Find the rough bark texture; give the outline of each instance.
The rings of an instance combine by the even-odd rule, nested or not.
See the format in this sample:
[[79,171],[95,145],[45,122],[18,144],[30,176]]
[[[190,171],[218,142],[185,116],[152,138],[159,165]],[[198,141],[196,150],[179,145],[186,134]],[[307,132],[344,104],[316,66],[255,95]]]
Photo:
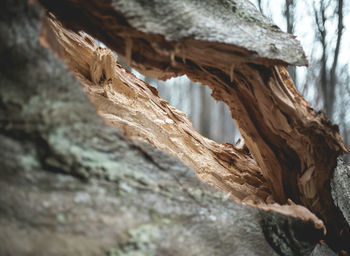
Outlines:
[[[124,19],[105,2],[60,1],[58,5],[67,15],[62,16],[59,8],[57,15],[67,25],[72,27],[67,17],[74,18],[74,29],[83,28],[102,39],[105,34],[107,43],[123,40],[113,47],[124,47],[125,59],[142,70],[167,77],[186,72],[195,80],[207,81],[214,90],[214,96],[228,103],[234,115],[248,113],[247,118],[239,120],[250,151],[244,145],[240,148],[211,142],[194,131],[186,118],[159,98],[154,90],[134,77],[117,64],[108,50],[98,49],[89,36],[68,31],[52,20],[52,31],[44,20],[45,34],[41,38],[41,43],[53,49],[56,55],[66,60],[69,67],[84,86],[85,91],[96,105],[100,115],[111,125],[119,128],[127,134],[122,135],[99,119],[94,108],[88,101],[76,80],[72,77],[62,63],[56,60],[50,52],[39,44],[39,10],[25,1],[6,0],[0,14],[0,51],[2,55],[0,75],[0,142],[3,167],[0,173],[0,245],[0,255],[256,255],[308,255],[323,236],[323,223],[305,208],[290,201],[289,205],[265,204],[270,202],[287,202],[290,193],[307,206],[302,197],[285,183],[275,184],[271,174],[280,172],[277,167],[263,165],[270,161],[284,166],[294,162],[282,162],[292,151],[283,152],[286,142],[271,135],[270,130],[276,120],[255,119],[258,113],[243,104],[243,98],[251,96],[243,85],[249,86],[248,81],[252,78],[252,95],[262,90],[257,96],[265,104],[263,85],[273,92],[269,97],[280,99],[282,92],[272,86],[288,84],[286,93],[301,106],[307,105],[288,83],[283,68],[266,67],[269,58],[275,63],[289,62],[281,57],[259,56],[252,59],[249,52],[236,46],[218,44],[218,48],[209,48],[213,42],[189,40],[180,52],[173,53],[174,42],[167,42],[161,35],[149,35],[138,32],[127,24]],[[304,125],[297,122],[303,116],[310,118],[320,139],[321,154],[333,152],[333,158],[345,149],[335,129],[322,117],[307,111],[295,117],[297,129]],[[176,156],[195,169],[200,178],[230,193],[226,196],[199,182],[191,171],[176,160],[145,144],[130,142],[124,135],[144,140]],[[322,217],[331,228],[334,223],[327,220],[328,213],[339,213],[331,206],[325,208],[316,201],[317,205],[309,208]],[[327,242],[336,250],[345,249],[346,225],[342,227],[338,245],[328,238]],[[202,46],[209,57],[218,50],[225,57],[218,65],[219,69],[214,69],[214,60],[204,56]],[[259,140],[255,128],[259,125],[267,147],[254,146],[253,140]],[[307,129],[303,138],[311,153],[314,140]],[[317,245],[313,255],[327,255],[327,246]],[[136,119],[127,105],[148,109],[147,113],[135,113]],[[312,192],[321,185],[310,179],[304,179]],[[321,183],[326,183],[331,172],[327,164]],[[281,143],[281,148],[270,155],[269,148],[276,143]],[[228,198],[255,205],[259,208],[236,204]],[[239,69],[227,64],[232,57],[239,62]],[[160,138],[150,136],[152,128],[157,130]],[[267,115],[270,110],[265,106],[258,110]],[[154,48],[149,46],[150,41],[162,44]],[[189,155],[181,156],[180,150],[187,150]],[[283,121],[281,130],[290,128]],[[344,223],[341,215],[335,224]],[[138,35],[137,43],[129,36]],[[178,146],[172,153],[170,145]],[[267,155],[259,158],[264,149]],[[110,22],[103,25],[101,18]],[[140,59],[135,63],[135,52]],[[331,238],[337,237],[331,229]],[[42,1],[50,9],[48,2]],[[143,52],[137,52],[144,46]]]
[[[211,0],[201,1],[194,0],[188,1],[178,1],[170,2],[166,0],[155,0],[149,1],[141,0],[129,1],[125,0],[105,1],[96,2],[92,1],[81,3],[77,1],[64,1],[59,4],[44,0],[45,5],[55,8],[59,5],[61,10],[68,6],[67,12],[61,14],[71,21],[78,19],[82,21],[88,18],[91,25],[98,25],[94,22],[103,17],[93,16],[101,12],[116,18],[115,11],[119,12],[123,15],[122,19],[141,32],[163,35],[166,41],[204,41],[215,44],[215,48],[225,49],[225,45],[234,45],[246,50],[243,55],[255,62],[260,62],[264,59],[273,60],[277,63],[287,63],[295,65],[305,65],[307,61],[298,41],[290,39],[290,35],[284,33],[275,25],[257,11],[253,4],[248,1],[240,0],[233,1],[227,0],[209,1]],[[75,13],[74,8],[92,11],[96,7],[91,17],[87,11],[84,16],[77,17],[69,15]],[[113,36],[110,40],[117,40],[114,34]],[[112,20],[110,26],[115,22]],[[107,32],[103,31],[101,35]],[[221,43],[220,47],[217,43]]]
[[[344,250],[350,251],[348,242],[350,235],[349,226],[341,212],[333,204],[329,182],[338,156],[348,151],[339,135],[338,127],[330,123],[323,114],[316,113],[295,89],[284,67],[275,65],[284,63],[301,64],[307,63],[301,50],[294,39],[266,23],[242,1],[214,1],[207,5],[201,5],[196,1],[184,1],[180,3],[172,1],[111,1],[62,1],[58,3],[42,0],[40,2],[56,15],[65,25],[75,30],[84,30],[97,38],[116,51],[133,67],[145,74],[162,79],[183,74],[187,74],[191,79],[208,85],[213,91],[213,98],[226,102],[237,123],[248,147],[271,191],[273,200],[283,204],[289,199],[308,208],[324,221],[327,229],[326,241],[337,251]],[[211,21],[211,17],[220,16],[219,22],[232,25],[217,29]],[[181,30],[180,27],[189,27],[194,29]],[[187,14],[195,8],[195,14]],[[231,42],[227,39],[228,35],[233,38]],[[266,47],[271,42],[269,52]],[[249,33],[256,36],[253,40]],[[297,59],[291,60],[291,55]],[[246,10],[243,15],[241,10]]]
[[[227,197],[196,179],[193,172],[178,161],[145,144],[131,142],[101,120],[83,92],[79,84],[60,61],[39,44],[39,9],[23,1],[6,0],[0,12],[0,50],[1,54],[0,85],[0,157],[2,164],[0,175],[0,255],[277,255],[265,239],[271,237],[269,242],[276,251],[286,255],[309,254],[318,240],[322,237],[322,229],[315,229],[315,223],[279,213],[236,204]],[[321,246],[317,246],[313,254],[326,250]],[[289,232],[281,238],[277,235],[284,230]]]
[[340,208],[343,213],[344,216],[348,223],[350,223],[350,166],[344,164],[344,162],[340,159],[339,159],[331,181],[332,193],[333,198],[336,205]]

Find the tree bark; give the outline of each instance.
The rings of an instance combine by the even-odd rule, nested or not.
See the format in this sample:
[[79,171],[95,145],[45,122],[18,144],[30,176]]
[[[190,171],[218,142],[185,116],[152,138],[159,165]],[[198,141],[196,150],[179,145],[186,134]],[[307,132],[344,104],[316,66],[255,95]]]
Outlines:
[[[349,226],[340,212],[332,202],[329,181],[338,156],[349,151],[340,139],[338,127],[331,124],[324,115],[315,112],[295,89],[284,67],[275,65],[292,64],[306,64],[306,59],[296,40],[281,31],[263,17],[248,3],[244,1],[235,3],[211,4],[202,9],[193,2],[182,6],[172,3],[165,5],[159,1],[153,1],[146,5],[141,1],[114,1],[110,3],[89,1],[77,7],[76,3],[66,1],[56,4],[43,0],[41,2],[67,26],[75,30],[82,29],[95,36],[128,60],[133,67],[147,75],[164,79],[184,73],[193,80],[207,84],[213,91],[213,98],[226,102],[239,127],[250,153],[254,158],[268,187],[271,191],[271,196],[254,197],[253,204],[272,201],[285,204],[289,198],[296,203],[307,207],[325,222],[327,230],[326,240],[337,251],[344,249],[349,251],[348,238],[350,233]],[[223,171],[218,177],[217,172],[210,164],[207,168],[196,168],[197,174],[209,183],[221,188],[226,179]],[[211,19],[226,25],[212,33],[212,28],[202,24],[210,24]],[[228,167],[229,172],[239,173],[240,168]],[[239,163],[236,157],[228,156],[228,161]],[[196,17],[189,20],[188,13],[192,13]],[[231,184],[234,192],[236,196],[237,186]],[[203,159],[199,158],[193,163],[201,163]],[[220,21],[215,14],[220,11]],[[257,41],[253,34],[261,39]],[[208,7],[213,11],[208,14]],[[216,146],[209,149],[216,151]]]
[[[0,50],[3,55],[0,76],[1,157],[3,164],[1,174],[0,213],[1,230],[0,235],[0,253],[6,255],[225,255],[308,255],[324,234],[324,224],[308,208],[325,221],[327,232],[326,240],[336,251],[348,250],[344,242],[348,237],[346,222],[340,211],[332,205],[331,192],[323,187],[329,181],[337,156],[346,150],[336,129],[322,116],[316,115],[293,89],[283,68],[272,64],[293,63],[305,63],[300,54],[285,55],[279,51],[266,52],[264,46],[252,57],[250,52],[235,46],[189,40],[180,46],[165,40],[162,36],[138,31],[131,27],[121,13],[105,2],[83,1],[41,2],[67,26],[74,29],[84,29],[115,49],[133,66],[146,73],[165,78],[186,72],[193,80],[205,82],[213,89],[213,96],[226,102],[239,125],[248,147],[235,147],[210,141],[194,131],[187,119],[158,96],[156,91],[130,74],[116,62],[111,52],[97,47],[92,38],[88,35],[67,30],[53,17],[41,21],[45,30],[40,38],[41,44],[49,47],[57,57],[63,58],[109,127],[97,116],[95,108],[89,103],[77,82],[60,61],[39,44],[39,9],[25,2],[6,0],[0,18]],[[145,141],[177,157],[193,168],[200,179],[227,192],[227,196],[199,182],[190,170],[178,161],[146,144],[133,142],[125,137]],[[318,256],[328,251],[326,246],[317,245],[313,253]],[[274,47],[296,44],[283,41],[283,34],[275,31],[282,38]],[[202,46],[208,52],[206,59],[199,50]],[[239,66],[228,64],[232,56]],[[221,60],[208,58],[216,52]],[[275,103],[272,116],[271,109],[265,106]],[[110,126],[119,127],[123,135]],[[288,198],[307,207],[294,204]],[[340,235],[338,225],[343,225]],[[228,199],[243,203],[239,205]],[[323,202],[316,200],[322,196]]]

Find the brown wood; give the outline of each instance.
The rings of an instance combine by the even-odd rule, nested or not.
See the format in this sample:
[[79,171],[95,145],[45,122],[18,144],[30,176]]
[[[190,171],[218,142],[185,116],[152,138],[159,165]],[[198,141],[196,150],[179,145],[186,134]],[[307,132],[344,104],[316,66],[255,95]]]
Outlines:
[[[226,103],[238,125],[250,153],[245,152],[229,145],[221,145],[207,140],[194,131],[185,117],[158,98],[156,92],[142,82],[137,85],[136,80],[119,66],[102,50],[96,50],[92,46],[90,54],[98,65],[88,63],[88,58],[84,62],[74,56],[90,53],[84,51],[74,54],[75,47],[71,47],[69,42],[60,42],[68,53],[63,54],[72,70],[78,69],[84,84],[90,84],[86,90],[106,121],[116,127],[123,129],[130,137],[145,140],[161,149],[176,155],[187,164],[195,168],[199,177],[203,180],[224,190],[231,193],[232,198],[258,205],[276,202],[283,205],[289,200],[306,207],[324,221],[327,231],[326,240],[335,251],[345,250],[349,252],[349,225],[333,203],[331,195],[329,181],[339,155],[349,151],[340,138],[338,127],[330,123],[322,113],[316,113],[296,90],[285,69],[286,60],[261,56],[253,56],[251,51],[236,45],[192,39],[177,41],[166,40],[163,35],[148,33],[139,30],[128,23],[129,17],[106,3],[99,3],[92,1],[80,8],[72,1],[65,1],[57,5],[43,1],[39,1],[51,11],[68,27],[74,30],[84,30],[94,36],[113,49],[131,65],[143,74],[162,79],[185,74],[193,80],[209,86],[212,90],[213,97]],[[120,86],[115,87],[109,82],[108,77],[117,80]],[[110,68],[119,72],[119,79],[115,78]],[[134,111],[129,107],[137,105],[138,111]],[[279,51],[272,45],[270,51]],[[95,57],[93,51],[102,53]],[[120,121],[121,113],[126,114]],[[114,1],[114,6],[118,6],[118,1]]]
[[[43,13],[38,6],[25,1],[5,0],[0,12],[0,51],[3,55],[0,59],[0,146],[0,255],[16,256],[27,255],[43,256],[54,255],[199,255],[207,256],[276,255],[334,255],[326,245],[317,243],[323,236],[324,227],[317,225],[317,218],[305,219],[290,215],[292,206],[281,206],[275,211],[267,210],[236,203],[223,193],[199,181],[192,170],[178,160],[146,143],[132,141],[102,120],[97,114],[96,109],[82,89],[81,85],[68,69],[64,62],[54,57],[51,51],[41,45],[59,49],[60,45],[53,31],[46,30],[47,34],[40,37],[41,28],[48,25],[39,21]],[[83,81],[87,79],[86,90],[91,86],[106,88],[106,97],[114,92],[105,86],[103,71],[98,71],[97,62],[103,67],[114,57],[109,52],[99,51],[93,44],[91,38],[61,30],[58,36],[64,41],[70,41],[71,46],[64,51],[55,52],[57,56],[72,56],[84,49],[76,58],[79,64],[74,72]],[[111,85],[134,88],[144,88],[148,92],[147,86],[138,86],[139,81],[116,65],[115,69],[109,68],[113,72]],[[313,216],[305,207],[296,207],[305,212],[304,216]],[[88,58],[92,50],[96,50],[95,58]],[[120,72],[127,80],[117,77]],[[90,77],[101,78],[93,82]]]

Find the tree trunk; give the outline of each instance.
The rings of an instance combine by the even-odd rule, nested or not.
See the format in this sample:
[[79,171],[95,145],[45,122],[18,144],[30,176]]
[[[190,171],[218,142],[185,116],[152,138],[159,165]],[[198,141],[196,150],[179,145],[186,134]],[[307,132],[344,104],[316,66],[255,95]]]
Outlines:
[[[284,15],[286,22],[287,31],[286,32],[290,34],[294,34],[295,16],[295,8],[296,2],[295,4],[294,0],[285,0],[285,4]],[[287,68],[289,74],[293,82],[296,83],[296,68],[293,66],[291,66]]]
[[210,103],[212,103],[207,100],[207,95],[206,88],[202,86],[202,87],[199,88],[200,92],[200,101],[199,101],[201,105],[200,114],[200,123],[199,130],[203,136],[208,137],[211,135],[211,123],[210,125],[211,117],[211,108]]
[[[342,144],[337,130],[323,117],[310,110],[307,103],[297,94],[283,68],[273,65],[287,63],[301,64],[305,62],[293,41],[286,42],[284,33],[273,31],[268,35],[282,39],[267,52],[264,45],[251,55],[254,45],[247,43],[246,51],[241,49],[242,45],[228,45],[191,39],[181,45],[165,40],[162,36],[135,29],[122,13],[130,7],[127,2],[73,1],[39,1],[67,26],[75,30],[83,29],[118,51],[132,65],[145,73],[164,78],[185,73],[194,80],[208,84],[213,90],[213,96],[226,102],[239,125],[248,146],[237,147],[213,142],[203,137],[194,130],[185,116],[158,97],[156,90],[139,80],[118,64],[109,50],[99,48],[91,36],[65,29],[51,13],[39,23],[40,9],[24,1],[6,0],[0,16],[0,50],[2,54],[0,76],[1,157],[2,161],[0,196],[0,255],[275,255],[309,255],[313,250],[315,255],[329,255],[330,251],[325,245],[314,246],[323,238],[336,251],[349,251],[346,242],[349,237],[347,219],[333,204],[329,182],[337,157],[348,149]],[[142,142],[131,142],[129,138],[146,142],[175,156],[194,169],[200,179],[225,191],[227,196],[198,181],[192,171],[173,158]],[[76,80],[50,51],[39,44],[39,38],[42,45],[49,47],[56,56],[65,60]],[[296,51],[287,56],[277,49],[289,45]],[[80,81],[96,109],[88,100],[76,79]],[[129,12],[128,17],[138,17],[140,23],[145,16],[134,16]],[[230,6],[233,11],[243,7]],[[150,6],[146,11],[160,9]],[[340,197],[334,194],[342,203],[346,199]],[[39,37],[41,25],[45,29]],[[202,48],[208,53],[203,57]]]
[[[333,120],[334,116],[335,93],[338,86],[337,76],[337,72],[338,62],[342,38],[344,26],[343,23],[343,9],[344,5],[343,0],[337,1],[336,10],[337,35],[336,37],[333,56],[328,56],[331,43],[327,41],[328,36],[326,34],[327,30],[326,28],[326,24],[329,19],[326,14],[329,7],[329,2],[322,0],[319,7],[316,7],[315,2],[313,7],[315,16],[315,20],[318,32],[319,32],[318,39],[321,44],[322,48],[322,56],[320,62],[321,75],[320,76],[319,87],[321,92],[323,104],[323,108],[327,116],[331,120]],[[329,62],[331,63],[330,68],[327,67]]]

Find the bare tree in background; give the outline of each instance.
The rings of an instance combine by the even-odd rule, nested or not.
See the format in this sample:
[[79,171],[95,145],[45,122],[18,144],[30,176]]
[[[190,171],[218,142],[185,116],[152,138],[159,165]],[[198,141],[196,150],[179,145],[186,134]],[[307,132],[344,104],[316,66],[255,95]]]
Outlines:
[[[285,0],[284,13],[285,18],[287,27],[287,31],[286,32],[290,34],[294,34],[295,22],[295,1],[293,0]],[[296,68],[291,66],[287,69],[294,83],[296,83]]]
[[258,8],[261,13],[265,13],[263,11],[262,4],[262,0],[257,0],[257,4]]
[[[348,71],[350,67],[347,65],[343,65],[339,73],[340,78],[341,78],[337,87],[337,100],[335,103],[334,113],[336,114],[336,119],[339,124],[341,133],[345,142],[348,146],[350,143],[350,139],[349,132],[350,134],[349,124],[350,114],[348,110],[350,106],[350,75]],[[348,163],[350,163],[350,155],[348,154],[344,156],[344,160]]]
[[[304,86],[308,87],[313,86],[317,88],[314,99],[317,106],[319,101],[326,114],[330,119],[334,119],[334,109],[337,86],[343,83],[338,80],[344,79],[340,74],[339,70],[343,68],[339,66],[339,57],[341,48],[341,44],[344,30],[344,17],[343,13],[344,7],[344,1],[342,0],[337,1],[325,0],[318,1],[313,1],[312,7],[313,11],[312,15],[315,22],[315,42],[319,43],[321,47],[321,53],[318,57],[316,52],[316,54],[311,55],[312,63],[308,76],[313,78],[308,80]],[[295,33],[296,21],[296,1],[292,0],[285,0],[283,12],[286,23],[286,32],[293,34]],[[336,33],[334,36],[326,24],[328,23],[333,23],[337,25]],[[257,0],[256,3],[258,8],[265,13],[269,10],[263,10],[263,0]],[[296,77],[295,68],[289,68],[288,70],[294,82]],[[328,14],[332,12],[332,16]]]
[[[327,16],[326,12],[328,8],[332,8],[331,1],[321,0],[319,6],[317,6],[314,1],[313,7],[315,22],[317,30],[316,39],[321,45],[322,55],[319,63],[320,69],[319,81],[317,81],[317,86],[322,95],[323,108],[326,114],[330,119],[334,119],[334,111],[336,87],[339,83],[337,76],[340,49],[344,26],[343,25],[343,0],[337,1],[336,12],[333,17]],[[336,20],[337,24],[337,33],[335,39],[335,46],[330,42],[328,40],[328,32],[326,28],[326,23],[332,18]]]
[[[311,32],[314,31],[314,39],[311,52],[309,57],[310,67],[307,72],[305,82],[298,84],[296,78],[296,71],[295,67],[289,67],[288,70],[293,80],[297,85],[304,96],[309,95],[309,99],[315,108],[322,109],[330,119],[338,122],[342,133],[347,144],[350,142],[348,133],[349,117],[345,111],[350,107],[349,70],[348,66],[340,63],[339,58],[341,54],[341,48],[344,31],[344,1],[319,0],[321,1],[313,1],[312,6],[312,10],[309,14],[314,22],[314,26],[309,28]],[[304,26],[303,20],[297,20],[297,13],[301,10],[296,8],[297,2],[294,0],[285,0],[282,11],[286,24],[285,28],[288,33],[293,34],[297,33],[296,29],[298,24],[303,23]],[[268,8],[263,0],[256,0],[255,2],[258,9],[265,13],[269,12]]]
[[210,135],[210,126],[211,108],[210,103],[207,96],[206,89],[204,86],[201,86],[200,89],[200,99],[201,105],[200,103],[201,108],[200,113],[200,127],[202,134],[203,135],[207,137]]
[[221,143],[234,143],[240,136],[239,132],[233,121],[230,113],[226,105],[221,102],[215,102],[210,95],[211,92],[209,88],[193,82],[184,77],[165,82],[145,77],[144,80],[156,87],[162,97],[168,101],[171,105],[187,114],[195,128],[203,135],[211,139]]
[[[336,5],[331,1],[321,0],[318,6],[314,1],[313,6],[314,18],[316,26],[316,40],[321,44],[321,56],[320,58],[309,71],[313,73],[311,76],[315,78],[315,93],[316,100],[321,102],[321,106],[329,119],[338,121],[342,134],[346,143],[349,144],[349,138],[348,119],[346,111],[349,107],[350,103],[349,98],[350,93],[349,86],[349,70],[347,65],[341,65],[339,62],[339,58],[341,51],[341,46],[344,30],[344,4],[343,0],[336,1]],[[327,23],[329,22],[335,24],[337,28],[334,34],[327,29]],[[345,159],[348,163],[350,160],[348,154]],[[333,15],[327,15],[327,13],[333,13]],[[333,11],[328,10],[333,9]]]
[[[294,34],[295,30],[295,10],[296,2],[293,0],[285,0],[284,6],[282,12],[286,22],[286,32],[290,34]],[[267,16],[270,18],[271,15],[268,15],[270,12],[268,5],[266,7],[266,2],[262,0],[256,0],[256,5],[260,12]],[[291,66],[287,68],[287,69],[294,83],[296,83],[296,68]]]

